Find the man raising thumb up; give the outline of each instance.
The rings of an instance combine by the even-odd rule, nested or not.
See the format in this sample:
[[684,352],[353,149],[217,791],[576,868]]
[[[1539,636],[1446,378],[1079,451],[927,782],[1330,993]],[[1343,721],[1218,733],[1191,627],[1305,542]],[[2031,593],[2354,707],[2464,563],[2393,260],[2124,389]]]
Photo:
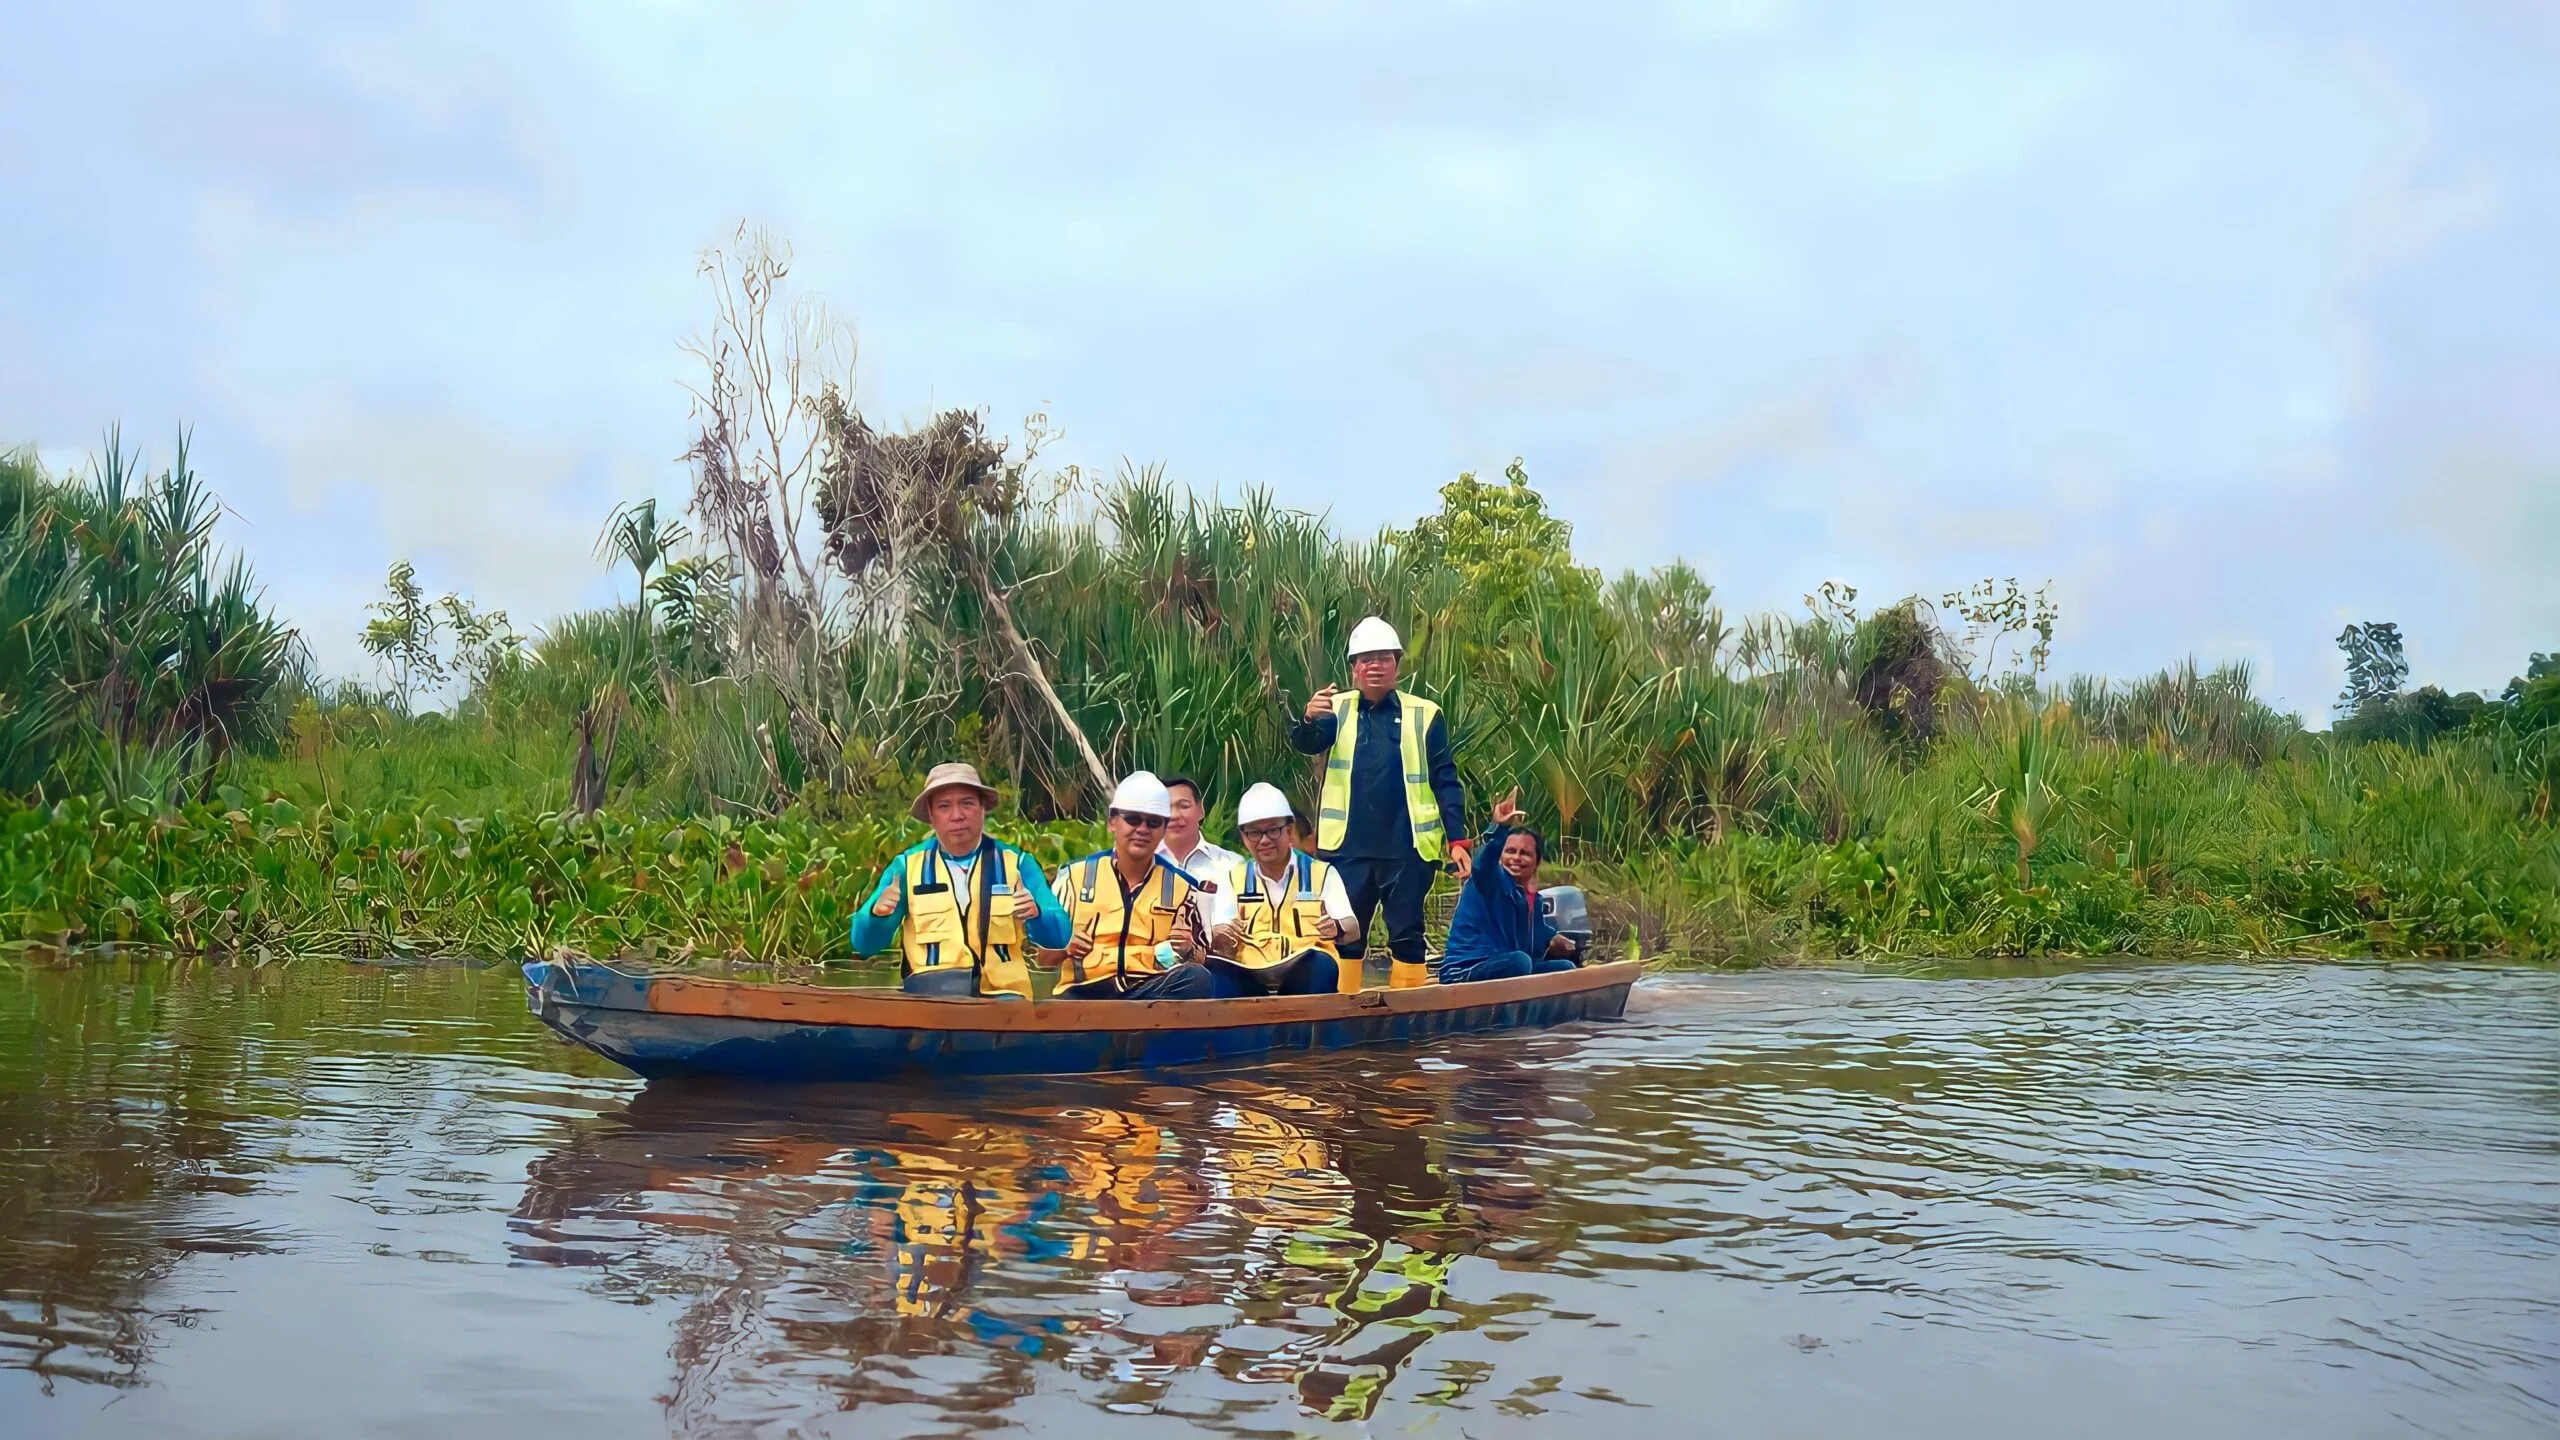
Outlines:
[[[1310,699],[1290,738],[1299,753],[1328,755],[1317,826],[1317,849],[1342,877],[1364,936],[1380,909],[1399,985],[1425,981],[1423,904],[1444,857],[1461,880],[1468,874],[1472,852],[1447,721],[1433,702],[1399,690],[1402,640],[1387,622],[1373,615],[1354,628],[1348,645],[1351,693],[1329,684]],[[1346,945],[1345,961],[1358,957],[1358,946]]]

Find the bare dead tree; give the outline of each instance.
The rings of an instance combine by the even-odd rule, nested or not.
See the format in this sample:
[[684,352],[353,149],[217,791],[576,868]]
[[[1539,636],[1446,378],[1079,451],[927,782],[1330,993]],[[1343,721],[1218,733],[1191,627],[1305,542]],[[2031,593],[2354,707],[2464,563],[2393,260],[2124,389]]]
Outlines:
[[821,389],[848,380],[854,352],[850,332],[817,303],[787,297],[792,256],[760,231],[741,224],[729,247],[706,249],[698,271],[713,291],[713,323],[685,347],[702,365],[702,381],[690,387],[699,433],[685,456],[696,472],[690,510],[736,591],[730,647],[738,675],[765,680],[784,707],[797,753],[827,768],[843,753],[836,709],[839,581],[808,557],[817,532],[814,510],[822,436],[812,403]]
[[893,632],[902,636],[935,572],[955,576],[970,588],[1003,641],[1009,668],[1032,687],[1051,718],[1072,742],[1097,788],[1107,793],[1113,783],[1098,754],[1047,676],[1046,668],[1022,632],[996,579],[988,549],[1021,508],[1031,456],[1008,465],[1006,442],[989,437],[978,412],[948,409],[914,432],[881,432],[831,388],[820,396],[815,407],[826,437],[817,502],[830,560],[878,596],[895,601]]
[[[877,760],[944,715],[971,667],[917,664],[916,657],[975,647],[946,609],[955,586],[965,588],[991,623],[996,653],[978,656],[973,672],[1023,680],[1076,749],[1097,786],[1109,789],[1109,775],[1014,618],[990,558],[1020,506],[1040,426],[1035,416],[1022,460],[1007,463],[1007,442],[987,436],[982,415],[953,409],[907,434],[876,430],[851,403],[853,337],[818,304],[790,297],[791,254],[760,231],[741,225],[728,247],[706,250],[699,268],[715,298],[712,324],[686,347],[703,368],[692,393],[698,436],[685,457],[696,473],[691,507],[700,535],[735,587],[731,652],[738,675],[766,680],[785,707],[796,752],[827,766],[844,761],[848,730],[867,732]],[[857,644],[886,653],[885,669],[849,652]]]

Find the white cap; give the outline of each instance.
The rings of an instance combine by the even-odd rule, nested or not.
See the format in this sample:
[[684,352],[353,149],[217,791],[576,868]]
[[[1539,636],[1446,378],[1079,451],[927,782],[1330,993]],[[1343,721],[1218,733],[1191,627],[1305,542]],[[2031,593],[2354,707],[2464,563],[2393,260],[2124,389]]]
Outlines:
[[1120,782],[1112,795],[1109,809],[1168,818],[1172,814],[1169,790],[1153,772],[1141,770],[1129,775]]
[[1383,651],[1400,652],[1405,648],[1396,631],[1382,617],[1370,616],[1359,622],[1350,635],[1347,654],[1354,656]]
[[1237,820],[1238,828],[1276,819],[1294,819],[1293,808],[1283,792],[1269,783],[1257,783],[1246,791],[1239,802]]

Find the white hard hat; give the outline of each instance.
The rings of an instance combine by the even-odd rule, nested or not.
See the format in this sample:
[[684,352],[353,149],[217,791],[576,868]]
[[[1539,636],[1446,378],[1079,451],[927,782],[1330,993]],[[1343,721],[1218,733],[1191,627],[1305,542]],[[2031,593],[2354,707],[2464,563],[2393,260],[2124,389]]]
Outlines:
[[1140,770],[1129,775],[1120,782],[1112,795],[1109,809],[1170,819],[1172,812],[1169,791],[1162,781],[1150,771]]
[[1370,616],[1360,621],[1351,632],[1347,653],[1352,656],[1384,651],[1400,652],[1405,648],[1395,629],[1380,617]]
[[1246,790],[1239,803],[1236,822],[1239,828],[1276,819],[1294,819],[1293,808],[1283,792],[1269,783],[1258,783]]

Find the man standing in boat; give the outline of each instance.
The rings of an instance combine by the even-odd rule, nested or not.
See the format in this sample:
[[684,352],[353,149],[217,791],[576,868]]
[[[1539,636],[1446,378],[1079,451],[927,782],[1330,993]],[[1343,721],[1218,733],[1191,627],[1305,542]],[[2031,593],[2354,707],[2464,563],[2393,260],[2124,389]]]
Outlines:
[[1053,882],[1071,924],[1061,945],[1044,949],[1044,962],[1063,964],[1058,996],[1081,999],[1214,999],[1221,987],[1200,962],[1205,956],[1193,879],[1157,853],[1173,809],[1168,789],[1153,773],[1141,770],[1126,776],[1113,793],[1107,818],[1112,848],[1073,862],[1057,872]]
[[[1388,622],[1372,615],[1354,627],[1348,647],[1354,691],[1346,694],[1329,684],[1311,698],[1290,736],[1299,753],[1328,755],[1317,826],[1317,852],[1340,873],[1363,934],[1381,907],[1397,986],[1425,983],[1424,903],[1445,853],[1461,881],[1470,873],[1470,844],[1464,824],[1464,799],[1445,718],[1435,703],[1398,690],[1403,645]],[[1365,941],[1356,939],[1343,952],[1348,962],[1364,954]]]
[[904,990],[916,995],[1033,998],[1028,968],[1031,947],[1063,946],[1069,936],[1069,919],[1029,855],[985,834],[986,814],[999,798],[970,764],[953,762],[935,766],[913,804],[912,813],[932,826],[935,834],[893,859],[851,928],[852,949],[865,957],[878,953],[903,934]]
[[1247,993],[1320,994],[1361,988],[1358,963],[1341,961],[1341,944],[1356,940],[1360,932],[1341,877],[1329,863],[1294,848],[1295,815],[1284,793],[1268,783],[1257,783],[1239,801],[1238,825],[1250,858],[1239,858],[1222,872],[1218,890],[1204,898],[1214,953],[1208,966],[1233,988]]

